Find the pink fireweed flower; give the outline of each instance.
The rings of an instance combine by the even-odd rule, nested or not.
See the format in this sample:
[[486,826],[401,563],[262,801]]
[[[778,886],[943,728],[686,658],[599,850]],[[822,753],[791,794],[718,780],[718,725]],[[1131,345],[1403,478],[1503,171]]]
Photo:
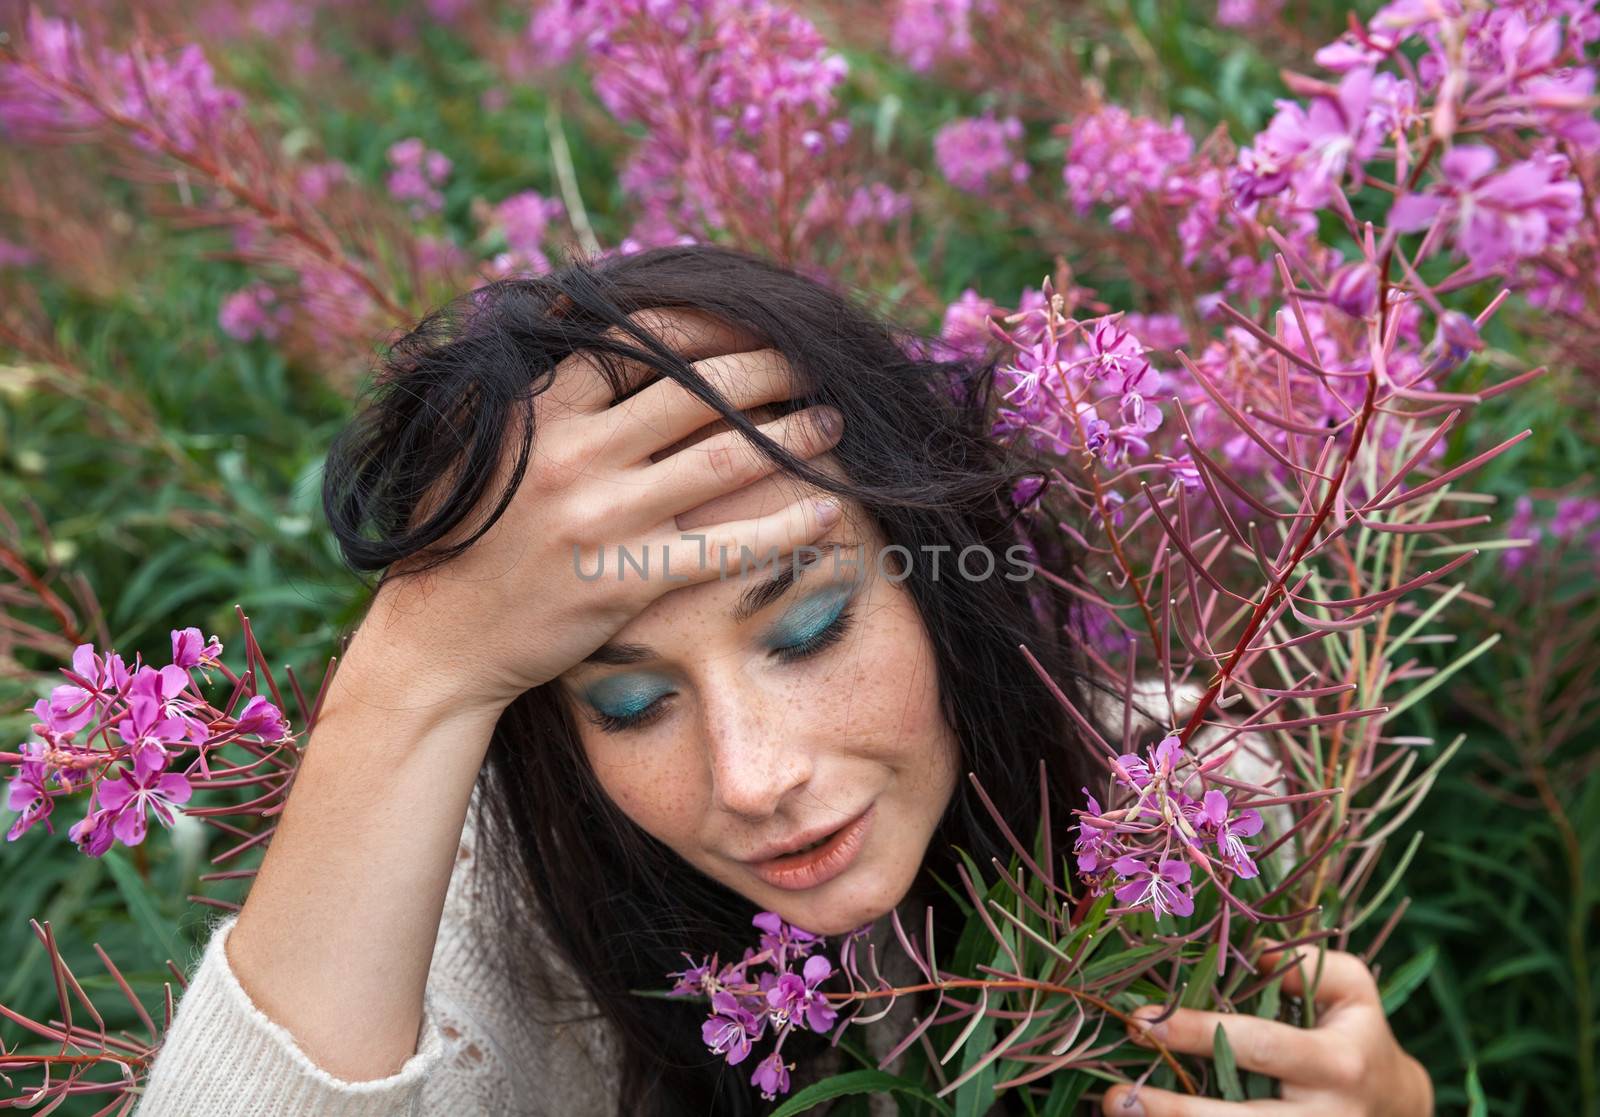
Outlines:
[[1341,266],[1329,279],[1328,288],[1329,301],[1343,312],[1355,318],[1364,318],[1373,313],[1377,306],[1377,286],[1378,274],[1375,265],[1365,259]]
[[816,987],[833,975],[833,968],[826,956],[816,955],[806,959],[801,975],[790,972],[779,975],[775,984],[766,994],[768,1003],[774,1015],[774,1023],[780,1027],[792,1021],[804,1020],[807,1027],[818,1033],[827,1032],[837,1017],[837,1012]]
[[48,818],[55,804],[45,785],[48,779],[48,766],[43,759],[49,750],[43,742],[28,741],[19,746],[19,751],[26,759],[19,763],[17,775],[8,782],[7,807],[19,814],[6,833],[6,841],[15,841],[36,823],[43,822],[47,832],[54,833]]
[[315,206],[326,200],[335,185],[351,182],[349,167],[338,159],[310,164],[299,171],[295,179],[296,186],[304,199]]
[[24,245],[0,236],[0,268],[24,267],[38,262],[40,258],[36,252]]
[[1104,875],[1113,863],[1128,853],[1118,836],[1114,824],[1107,821],[1100,821],[1105,812],[1095,797],[1083,789],[1089,809],[1080,813],[1074,850],[1080,872],[1091,877]]
[[1507,524],[1507,538],[1524,539],[1530,541],[1519,547],[1508,548],[1502,552],[1501,561],[1506,570],[1514,572],[1522,569],[1537,555],[1543,533],[1535,519],[1532,499],[1524,493],[1516,498],[1514,514]]
[[711,1002],[713,1014],[702,1026],[702,1038],[713,1054],[725,1055],[728,1065],[736,1065],[749,1056],[753,1042],[764,1032],[766,1018],[755,1014],[743,1007],[732,993],[720,991],[712,995]]
[[168,716],[163,709],[163,699],[170,697],[170,676],[163,676],[165,671],[177,672],[187,683],[187,677],[180,668],[170,667],[159,671],[143,667],[135,678],[128,699],[129,715],[116,724],[117,732],[129,747],[138,777],[143,781],[165,768],[171,755],[170,747],[183,742],[190,733],[192,719]]
[[859,186],[852,192],[844,211],[844,223],[853,228],[872,222],[888,225],[912,211],[913,202],[909,195],[895,190],[883,183],[874,183],[867,186]]
[[1112,868],[1126,881],[1114,890],[1115,897],[1120,904],[1130,907],[1148,907],[1158,918],[1166,914],[1188,916],[1194,912],[1194,903],[1188,887],[1193,867],[1185,860],[1161,859],[1155,868],[1139,857],[1128,856],[1118,860]]
[[1216,20],[1220,26],[1233,27],[1248,27],[1268,21],[1276,17],[1284,6],[1284,0],[1218,0]]
[[1015,507],[1026,508],[1031,505],[1045,486],[1045,480],[1041,475],[1033,474],[1024,477],[1013,485],[1009,498]]
[[1207,791],[1201,801],[1187,804],[1183,814],[1199,833],[1212,838],[1223,860],[1227,861],[1241,878],[1255,878],[1258,874],[1257,866],[1250,856],[1251,850],[1241,839],[1259,834],[1264,824],[1260,811],[1248,808],[1230,816],[1230,804],[1224,792],[1213,789]]
[[278,293],[264,282],[257,281],[225,297],[219,307],[218,322],[221,329],[236,341],[247,342],[259,337],[268,340],[275,340],[292,319],[292,310],[289,306],[278,304]]
[[789,1073],[794,1067],[793,1063],[784,1063],[777,1052],[773,1052],[759,1063],[751,1079],[751,1084],[757,1086],[765,1100],[774,1100],[778,1094],[787,1092],[791,1086]]
[[222,644],[214,634],[207,642],[198,627],[188,627],[181,630],[173,629],[170,633],[172,648],[172,664],[185,669],[214,665],[222,651]]
[[50,734],[67,737],[86,726],[96,715],[95,702],[91,700],[91,693],[83,688],[75,685],[65,685],[52,688],[49,698],[37,700],[33,710]]
[[387,181],[387,187],[394,200],[411,202],[410,215],[418,219],[430,212],[436,212],[443,208],[444,196],[438,189],[449,177],[453,164],[443,153],[428,149],[420,138],[412,137],[393,143],[386,152],[392,169]]
[[1443,222],[1452,229],[1456,248],[1481,273],[1500,271],[1521,259],[1536,255],[1567,237],[1582,218],[1582,185],[1571,176],[1566,158],[1557,154],[1538,154],[1494,174],[1499,157],[1490,146],[1459,145],[1440,158],[1441,179],[1428,193],[1403,196],[1390,211],[1390,227],[1399,232],[1415,232]]
[[974,12],[987,18],[997,11],[998,0],[929,0],[900,0],[890,34],[890,50],[916,72],[926,72],[941,60],[968,57],[974,48],[971,23]]
[[108,809],[91,809],[90,813],[69,828],[68,834],[82,852],[91,857],[101,857],[116,840],[112,828],[116,813]]
[[935,160],[941,172],[957,189],[976,195],[986,195],[997,183],[1026,181],[1030,172],[1028,164],[1017,155],[1014,149],[1023,134],[1022,123],[1014,115],[998,121],[991,110],[981,117],[959,119],[943,126],[934,139]]
[[529,270],[539,273],[550,271],[549,261],[543,250],[543,244],[550,223],[565,216],[565,207],[559,200],[547,198],[535,191],[529,190],[513,195],[498,203],[492,211],[493,223],[503,231],[510,254],[520,262],[525,262]]
[[703,994],[708,996],[717,991],[717,986],[715,980],[716,956],[705,957],[697,965],[690,954],[684,953],[683,957],[691,964],[683,970],[670,973],[666,976],[678,978],[673,987],[666,995],[670,997],[681,997]]
[[[238,92],[216,85],[214,72],[200,46],[188,43],[173,60],[158,55],[144,59],[141,66],[127,53],[114,59],[114,69],[124,90],[120,110],[126,115],[150,124],[180,151],[191,152],[235,127],[245,101]],[[134,144],[153,151],[157,145],[139,132],[130,135]]]
[[1435,337],[1423,354],[1431,374],[1441,374],[1457,367],[1471,354],[1482,350],[1485,345],[1475,321],[1464,313],[1452,309],[1444,311],[1439,317]]
[[1148,754],[1148,759],[1134,754],[1123,754],[1117,758],[1130,779],[1117,778],[1118,782],[1143,792],[1156,780],[1168,780],[1183,758],[1181,739],[1175,735],[1167,735]]
[[249,700],[236,719],[236,731],[240,734],[253,734],[268,742],[282,740],[287,734],[287,722],[279,709],[263,696],[257,695]]
[[1343,75],[1335,96],[1316,96],[1307,107],[1290,100],[1277,101],[1277,115],[1240,155],[1232,184],[1240,205],[1250,205],[1290,190],[1294,205],[1314,210],[1328,203],[1335,185],[1350,169],[1357,169],[1373,156],[1379,146],[1385,114],[1393,115],[1385,102],[1374,106],[1374,71],[1362,67]]
[[821,938],[784,921],[775,912],[763,912],[753,917],[752,923],[763,933],[759,936],[759,950],[771,952],[772,964],[778,970],[784,970],[790,961],[805,957],[822,943]]
[[131,774],[124,771],[116,778],[101,781],[96,788],[96,796],[104,810],[110,812],[112,834],[127,846],[139,845],[145,838],[147,821],[146,810],[153,812],[164,827],[171,827],[173,820],[172,808],[189,800],[192,790],[189,780],[182,774],[155,769]]
[[994,317],[997,307],[993,300],[983,297],[973,288],[965,288],[955,302],[950,303],[944,313],[940,333],[941,340],[960,355],[982,356],[994,341],[989,329],[989,323]]
[[1107,105],[1097,111],[1080,116],[1072,126],[1063,177],[1072,202],[1080,214],[1086,214],[1096,204],[1120,205],[1163,190],[1176,171],[1193,157],[1194,146],[1181,117],[1175,116],[1167,126],[1147,117],[1135,117],[1119,106]]
[[1550,522],[1551,533],[1560,540],[1574,541],[1584,532],[1600,521],[1600,498],[1572,496],[1559,500]]

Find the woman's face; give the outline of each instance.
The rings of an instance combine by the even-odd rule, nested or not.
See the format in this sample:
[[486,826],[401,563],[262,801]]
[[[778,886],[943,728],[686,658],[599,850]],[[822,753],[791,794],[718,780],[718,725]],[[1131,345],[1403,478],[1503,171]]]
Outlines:
[[[743,616],[746,594],[795,568],[793,556],[742,571],[731,561],[728,577],[672,590],[659,597],[607,643],[643,646],[645,657],[623,666],[584,661],[560,677],[563,692],[575,712],[583,747],[602,788],[629,818],[702,872],[801,928],[818,934],[839,934],[886,914],[908,893],[954,788],[960,759],[956,737],[940,711],[934,653],[920,616],[890,561],[879,571],[880,538],[847,501],[843,515],[815,544],[822,557],[802,568],[786,591]],[[683,531],[775,511],[811,488],[790,477],[771,476],[677,517]],[[757,865],[762,856],[823,835],[832,837],[819,853],[778,865]],[[729,426],[720,420],[655,456],[657,460]],[[829,454],[811,460],[830,475],[842,475]]]

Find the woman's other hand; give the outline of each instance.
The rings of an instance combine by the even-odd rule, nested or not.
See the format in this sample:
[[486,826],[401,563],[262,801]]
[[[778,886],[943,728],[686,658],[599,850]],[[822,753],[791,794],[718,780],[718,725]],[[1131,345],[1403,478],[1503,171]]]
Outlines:
[[[1237,1067],[1278,1079],[1280,1097],[1236,1103],[1146,1087],[1116,1086],[1105,1094],[1101,1111],[1123,1117],[1245,1117],[1255,1113],[1275,1117],[1427,1117],[1433,1112],[1433,1087],[1424,1067],[1400,1047],[1387,1022],[1374,976],[1362,960],[1349,952],[1327,951],[1314,995],[1318,1010],[1316,1027],[1306,1028],[1251,1016],[1179,1009],[1150,1029],[1170,1051],[1210,1057],[1216,1026],[1224,1027]],[[1316,976],[1317,950],[1301,946],[1298,963],[1285,974],[1281,987],[1288,994],[1303,995],[1308,981]],[[1260,964],[1271,969],[1282,961],[1282,953],[1267,953]],[[1135,1016],[1159,1016],[1159,1007],[1138,1010]],[[1137,1034],[1134,1041],[1150,1045]]]

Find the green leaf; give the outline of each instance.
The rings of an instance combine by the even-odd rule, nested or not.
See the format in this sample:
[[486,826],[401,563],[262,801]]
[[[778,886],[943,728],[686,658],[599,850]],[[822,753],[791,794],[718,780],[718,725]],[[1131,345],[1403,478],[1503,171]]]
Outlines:
[[1213,1060],[1216,1070],[1217,1083],[1227,1101],[1245,1101],[1246,1097],[1242,1087],[1229,1041],[1222,1025],[1218,1024],[1214,1032],[1213,1051]]
[[1468,1064],[1465,1087],[1469,1102],[1468,1117],[1487,1117],[1488,1111],[1488,1102],[1481,1085],[1478,1075],[1477,1063],[1473,1061]]
[[1438,960],[1438,949],[1436,944],[1430,944],[1418,954],[1407,961],[1383,984],[1381,991],[1382,1006],[1386,1015],[1392,1015],[1428,977]]
[[122,853],[115,849],[110,849],[102,857],[142,936],[157,958],[170,959],[176,956],[169,934],[169,923],[162,918],[157,905],[144,881]]
[[1217,962],[1219,947],[1218,943],[1213,941],[1193,970],[1187,987],[1180,998],[1180,1007],[1189,1008],[1203,1008],[1208,1006],[1217,978]]
[[1041,1112],[1041,1117],[1070,1117],[1078,1101],[1094,1081],[1093,1076],[1077,1071],[1062,1071],[1053,1075],[1052,1089]]
[[772,1111],[769,1117],[788,1117],[805,1112],[826,1101],[850,1095],[881,1093],[898,1093],[914,1097],[930,1105],[934,1111],[947,1117],[951,1112],[950,1107],[926,1090],[919,1084],[876,1069],[849,1071],[813,1084],[797,1092]]

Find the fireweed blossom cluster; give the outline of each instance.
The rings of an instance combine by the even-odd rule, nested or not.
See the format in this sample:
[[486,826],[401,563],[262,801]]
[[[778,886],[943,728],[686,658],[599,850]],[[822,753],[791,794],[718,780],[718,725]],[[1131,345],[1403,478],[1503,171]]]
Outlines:
[[941,128],[934,140],[935,161],[943,175],[958,189],[980,196],[988,193],[996,182],[1025,182],[1032,171],[1028,164],[1014,150],[1024,134],[1021,122],[1014,115],[997,121],[991,111],[982,117],[957,120]]
[[807,253],[824,244],[836,245],[849,257],[884,253],[889,232],[906,216],[910,201],[885,183],[849,181],[851,127],[837,99],[849,65],[796,10],[767,0],[675,0],[666,4],[636,0],[547,0],[533,12],[526,37],[534,62],[545,68],[579,57],[600,100],[618,121],[644,133],[620,171],[620,181],[639,217],[619,250],[686,242],[717,233],[781,260],[810,263]]
[[768,1101],[790,1089],[789,1073],[795,1064],[783,1062],[781,1050],[788,1035],[797,1027],[825,1034],[839,1017],[820,987],[837,972],[824,951],[826,939],[790,925],[773,912],[761,912],[752,921],[761,932],[757,948],[746,948],[740,961],[720,964],[715,954],[696,963],[688,954],[689,968],[666,975],[678,979],[667,995],[676,997],[703,996],[709,1001],[709,1016],[702,1025],[702,1037],[711,1053],[724,1056],[730,1066],[747,1061],[756,1045],[770,1038],[773,1050],[757,1062],[750,1080]]
[[417,220],[444,207],[444,198],[439,188],[445,184],[453,168],[453,162],[442,152],[427,148],[421,139],[412,137],[394,143],[387,149],[386,156],[391,169],[387,179],[389,195],[396,200],[410,203],[408,213]]
[[141,33],[125,46],[111,47],[86,22],[50,16],[30,8],[23,32],[0,55],[0,133],[10,149],[93,143],[114,148],[120,157],[106,163],[137,182],[171,185],[170,206],[186,226],[211,225],[230,231],[235,255],[266,274],[227,300],[220,317],[224,330],[240,340],[261,336],[330,372],[366,352],[373,334],[466,283],[472,274],[465,256],[414,228],[415,218],[437,209],[449,160],[411,140],[394,145],[389,183],[397,204],[388,204],[380,192],[360,189],[347,167],[336,161],[292,158],[279,137],[264,136],[250,120],[246,98],[220,80],[202,48],[194,44],[174,45]]
[[117,652],[100,653],[89,642],[78,646],[63,673],[70,681],[34,703],[33,740],[23,742],[16,754],[0,754],[17,765],[17,774],[8,783],[7,806],[19,814],[5,836],[15,842],[37,823],[53,834],[51,818],[57,798],[89,790],[88,812],[67,833],[84,853],[99,858],[116,842],[133,847],[144,841],[150,817],[169,828],[176,810],[191,800],[193,771],[211,778],[208,757],[219,745],[248,736],[265,744],[284,740],[289,730],[280,708],[263,696],[253,695],[231,717],[206,705],[191,674],[220,667],[221,643],[192,627],[171,632],[171,662],[158,668],[137,657],[131,668]]
[[1263,823],[1260,811],[1254,807],[1235,810],[1224,789],[1204,789],[1199,767],[1189,762],[1180,738],[1169,734],[1143,756],[1130,753],[1117,757],[1115,783],[1131,797],[1129,805],[1106,811],[1085,788],[1088,809],[1081,813],[1075,851],[1078,870],[1096,896],[1112,888],[1119,903],[1129,910],[1143,907],[1157,915],[1191,916],[1195,908],[1189,885],[1196,864],[1205,875],[1215,877],[1219,870],[1248,879],[1260,875],[1246,839],[1260,833]]

